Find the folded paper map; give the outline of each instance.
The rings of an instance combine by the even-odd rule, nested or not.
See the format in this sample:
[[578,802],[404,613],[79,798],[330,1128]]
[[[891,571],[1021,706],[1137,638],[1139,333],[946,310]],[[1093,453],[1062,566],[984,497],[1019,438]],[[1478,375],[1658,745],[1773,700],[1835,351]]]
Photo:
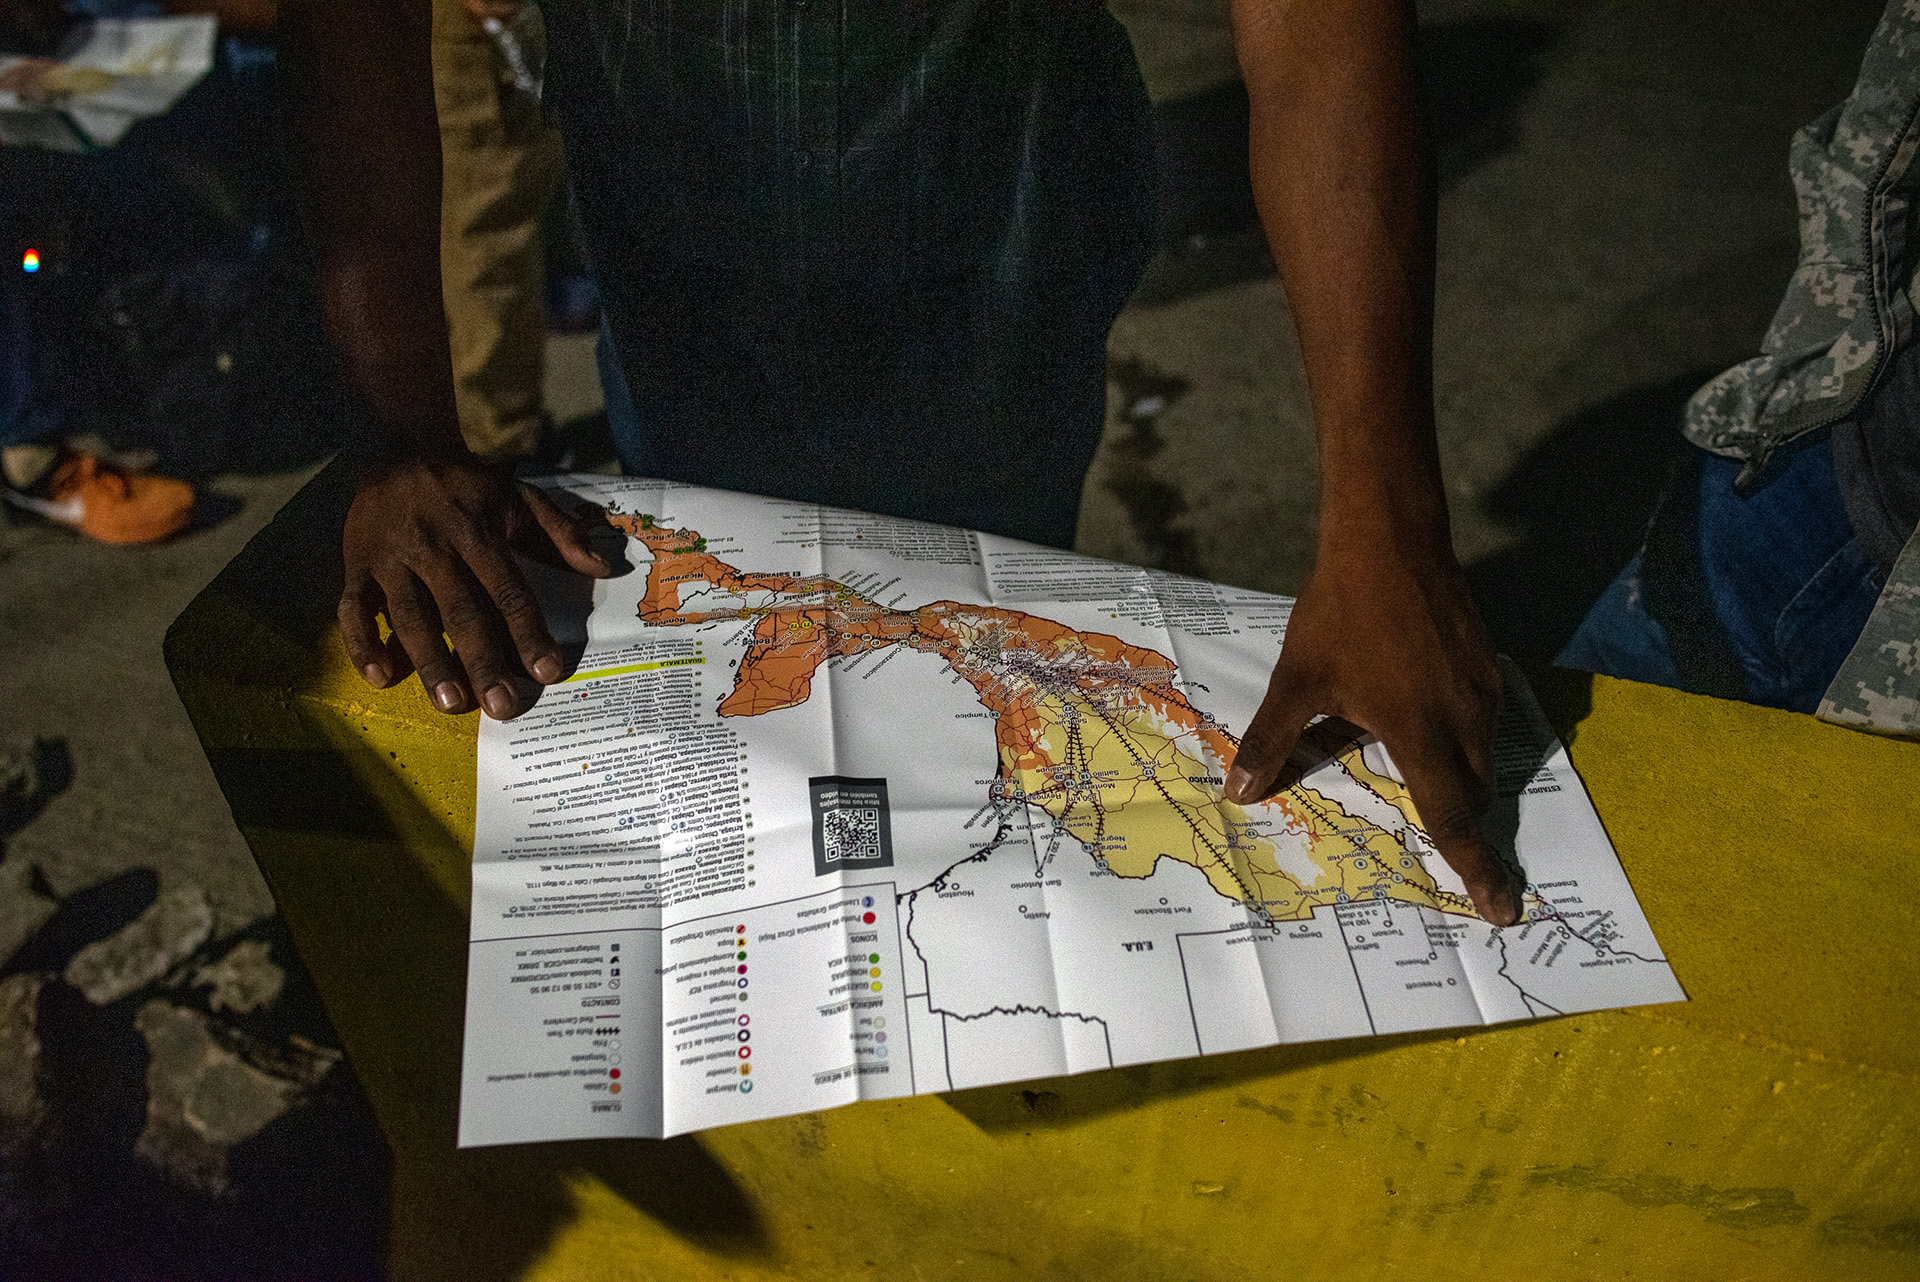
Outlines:
[[857,1102],[1292,1042],[1487,1024],[1611,1006],[1684,1000],[1568,759],[1515,672],[1495,748],[1501,791],[1490,835],[1526,872],[1525,921],[1503,930],[1484,923],[1430,842],[1384,748],[1340,722],[1309,729],[1299,783],[1254,806],[1225,800],[1222,780],[1279,652],[1291,601],[952,528],[640,479],[572,476],[554,486],[602,509],[634,570],[600,583],[547,571],[539,580],[553,624],[581,653],[576,673],[514,722],[481,721],[461,1144],[667,1134]]
[[81,28],[59,60],[0,54],[0,144],[37,146],[64,151],[88,151],[116,144],[137,121],[164,114],[212,69],[217,25],[213,16],[188,16],[98,20]]

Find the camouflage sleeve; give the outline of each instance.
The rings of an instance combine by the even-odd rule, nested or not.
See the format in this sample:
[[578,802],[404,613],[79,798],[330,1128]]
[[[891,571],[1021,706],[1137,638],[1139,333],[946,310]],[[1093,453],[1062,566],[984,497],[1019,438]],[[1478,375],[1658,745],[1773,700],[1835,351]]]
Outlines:
[[1820,718],[1843,725],[1904,737],[1920,738],[1920,531],[1906,542],[1863,632],[1825,694],[1817,713]]
[[1913,336],[1913,307],[1908,295],[1915,276],[1908,216],[1920,170],[1913,162],[1920,140],[1920,0],[1890,0],[1863,59],[1857,85],[1847,100],[1796,134],[1788,157],[1799,206],[1800,262],[1757,356],[1721,374],[1696,393],[1687,407],[1686,433],[1697,444],[1726,456],[1762,457],[1781,441],[1846,416],[1865,398],[1889,353]]

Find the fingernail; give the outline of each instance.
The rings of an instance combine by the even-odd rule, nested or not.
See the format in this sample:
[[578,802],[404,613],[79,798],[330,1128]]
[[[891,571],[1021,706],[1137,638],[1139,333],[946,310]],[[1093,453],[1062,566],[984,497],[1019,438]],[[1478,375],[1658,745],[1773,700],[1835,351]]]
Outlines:
[[388,682],[388,676],[386,670],[378,664],[370,663],[362,667],[361,671],[364,678],[369,684],[377,688],[384,687]]
[[1242,803],[1251,800],[1254,789],[1254,778],[1250,772],[1236,765],[1228,771],[1225,784],[1225,791],[1228,798],[1238,803]]
[[488,714],[498,721],[510,718],[515,710],[515,699],[511,690],[505,684],[498,684],[488,689],[483,696],[483,702]]
[[548,654],[535,659],[531,669],[532,675],[543,684],[552,684],[560,679],[563,670],[557,659]]
[[463,693],[457,682],[443,681],[433,688],[433,701],[444,712],[452,713],[458,711],[464,703]]

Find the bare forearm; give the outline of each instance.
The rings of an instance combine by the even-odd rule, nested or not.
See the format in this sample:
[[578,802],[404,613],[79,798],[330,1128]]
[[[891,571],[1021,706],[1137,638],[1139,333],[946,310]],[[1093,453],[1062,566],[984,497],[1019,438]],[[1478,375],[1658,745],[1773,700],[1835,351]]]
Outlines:
[[1244,737],[1228,776],[1228,794],[1245,803],[1273,788],[1303,729],[1317,714],[1341,715],[1379,736],[1401,769],[1426,831],[1487,920],[1503,926],[1519,919],[1523,879],[1486,840],[1478,818],[1492,792],[1491,739],[1502,679],[1452,550],[1432,410],[1431,339],[1434,246],[1432,186],[1413,91],[1411,6],[1403,0],[1232,0],[1236,38],[1252,107],[1252,166],[1255,196],[1284,281],[1304,354],[1317,428],[1323,485],[1319,557],[1294,610],[1266,697]]
[[1356,527],[1380,535],[1383,522],[1401,537],[1446,541],[1446,514],[1434,434],[1431,377],[1431,339],[1434,242],[1432,184],[1413,88],[1413,16],[1403,0],[1233,0],[1235,31],[1252,107],[1250,157],[1255,195],[1287,292],[1305,359],[1320,445],[1323,542]]
[[423,0],[354,0],[332,3],[298,0],[282,7],[282,56],[287,128],[317,266],[323,314],[343,360],[346,376],[373,416],[371,448],[404,452],[460,450],[439,269],[440,157],[430,58],[430,5]]

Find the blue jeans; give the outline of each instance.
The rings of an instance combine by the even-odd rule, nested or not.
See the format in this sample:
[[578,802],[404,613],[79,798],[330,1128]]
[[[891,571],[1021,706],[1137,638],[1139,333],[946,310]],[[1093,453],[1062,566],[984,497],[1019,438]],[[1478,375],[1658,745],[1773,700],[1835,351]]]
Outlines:
[[1854,535],[1838,488],[1828,434],[1823,430],[1782,449],[1760,489],[1743,498],[1732,487],[1741,462],[1700,451],[1689,470],[1698,470],[1669,493],[1642,549],[1605,591],[1555,662],[1566,667],[1811,714],[1862,630],[1884,583],[1884,573]]
[[34,347],[35,323],[24,289],[0,289],[0,447],[34,443],[57,436],[61,425],[60,418],[41,393]]

